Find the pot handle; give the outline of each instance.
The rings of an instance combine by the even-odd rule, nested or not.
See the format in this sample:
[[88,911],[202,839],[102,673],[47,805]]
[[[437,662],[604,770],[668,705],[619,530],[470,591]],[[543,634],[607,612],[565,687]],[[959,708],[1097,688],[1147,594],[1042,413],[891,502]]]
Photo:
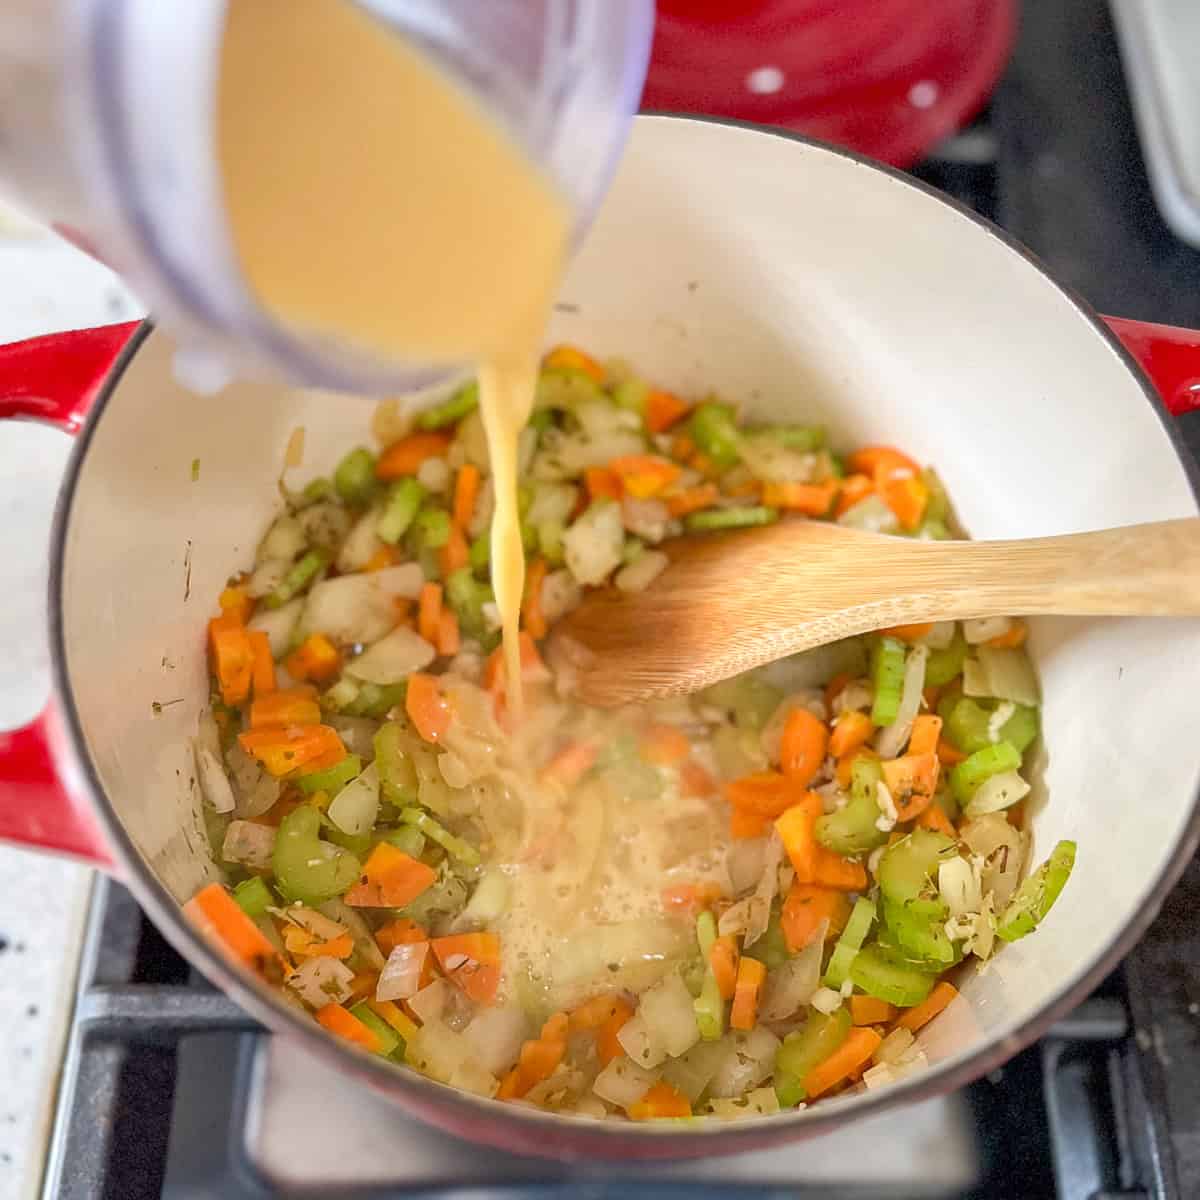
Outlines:
[[[85,786],[64,750],[61,715],[53,698],[42,713],[23,728],[0,733],[0,839],[44,848],[79,857],[111,869],[114,860],[89,809]],[[0,347],[0,419],[26,419],[53,425],[72,435],[79,431],[112,366],[140,323],[132,322],[35,338]]]
[[1104,320],[1151,380],[1171,415],[1178,416],[1200,409],[1200,331],[1106,316]]

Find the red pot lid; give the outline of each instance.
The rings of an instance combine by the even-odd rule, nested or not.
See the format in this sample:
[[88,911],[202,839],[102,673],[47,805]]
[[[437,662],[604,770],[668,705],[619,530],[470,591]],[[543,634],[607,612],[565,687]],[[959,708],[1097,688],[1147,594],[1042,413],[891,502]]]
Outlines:
[[641,104],[647,110],[704,113],[787,127],[900,166],[910,165],[971,118],[986,101],[1009,57],[1016,31],[1016,0],[659,0],[651,65]]

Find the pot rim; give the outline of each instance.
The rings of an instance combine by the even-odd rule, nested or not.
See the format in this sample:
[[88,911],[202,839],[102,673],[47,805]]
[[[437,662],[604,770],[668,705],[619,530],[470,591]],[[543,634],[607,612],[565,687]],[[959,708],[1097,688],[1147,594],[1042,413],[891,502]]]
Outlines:
[[[79,476],[92,439],[134,356],[155,328],[147,319],[134,334],[106,377],[70,457],[56,508],[50,548],[49,627],[53,679],[70,748],[81,767],[96,817],[120,865],[121,877],[173,947],[272,1033],[286,1034],[328,1064],[348,1067],[411,1114],[455,1135],[511,1152],[548,1158],[677,1159],[732,1154],[827,1133],[855,1118],[954,1091],[997,1068],[1085,999],[1142,937],[1200,843],[1200,780],[1195,788],[1190,816],[1170,858],[1146,888],[1147,900],[1087,968],[1062,983],[1052,1000],[1007,1036],[988,1039],[960,1060],[953,1058],[885,1088],[798,1112],[736,1122],[705,1121],[692,1128],[566,1118],[531,1108],[505,1105],[447,1087],[334,1039],[311,1020],[247,982],[182,915],[178,904],[144,861],[107,796],[89,752],[66,666],[63,600],[63,570],[66,542]],[[1162,423],[1200,509],[1200,473],[1152,383],[1095,310],[1071,288],[1061,283],[1033,252],[992,222],[937,189],[893,167],[791,131],[734,119],[656,112],[636,117],[637,122],[667,120],[726,126],[803,145],[887,175],[896,183],[915,189],[971,220],[981,231],[1017,255],[1055,287],[1130,372]]]

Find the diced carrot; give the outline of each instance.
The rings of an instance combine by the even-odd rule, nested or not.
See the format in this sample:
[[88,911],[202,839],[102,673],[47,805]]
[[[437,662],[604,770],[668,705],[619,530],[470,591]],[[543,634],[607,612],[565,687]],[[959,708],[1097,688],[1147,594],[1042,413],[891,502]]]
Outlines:
[[398,1005],[391,1001],[381,1001],[371,997],[367,1001],[369,1007],[403,1037],[406,1042],[411,1042],[418,1032],[418,1026],[411,1018],[406,1015]]
[[253,649],[247,630],[234,615],[226,615],[209,621],[208,630],[214,671],[220,687],[223,702],[228,705],[240,705],[249,697],[253,676],[254,656]]
[[614,472],[604,467],[593,467],[585,469],[584,476],[585,487],[588,497],[592,502],[601,499],[610,499],[618,501],[622,498],[623,490],[620,479]]
[[245,624],[250,618],[254,611],[256,602],[249,594],[246,585],[237,584],[225,588],[220,594],[218,602],[222,615],[231,617],[239,624]]
[[863,995],[854,995],[849,998],[848,1004],[853,1024],[859,1026],[886,1024],[895,1018],[898,1010],[894,1005],[874,997]]
[[915,461],[893,447],[872,445],[861,448],[848,456],[846,460],[847,470],[865,475],[877,482],[881,475],[884,479],[920,475],[920,467]]
[[900,821],[909,821],[921,813],[932,801],[937,782],[940,764],[936,753],[930,752],[921,754],[909,754],[903,757],[882,762],[882,769],[885,783],[892,795]]
[[933,830],[952,838],[957,838],[957,833],[953,824],[941,806],[935,802],[927,806],[916,818],[916,824],[920,827]]
[[688,464],[691,468],[711,480],[719,478],[722,471],[710,457],[700,452],[691,454]]
[[646,426],[649,432],[655,434],[664,432],[679,421],[690,411],[691,405],[669,392],[653,388],[646,395],[644,416]]
[[986,644],[990,647],[999,648],[1017,648],[1023,645],[1028,635],[1028,628],[1025,622],[1014,619],[1009,630],[1003,634],[988,640]]
[[440,614],[436,646],[439,656],[452,656],[457,654],[461,647],[461,638],[458,620],[454,612],[446,606]]
[[383,545],[370,556],[363,568],[364,573],[372,573],[394,565],[399,561],[399,554],[393,546]]
[[479,469],[475,464],[468,462],[460,468],[456,477],[452,509],[452,520],[459,529],[465,529],[470,525],[475,509],[480,487],[481,477]]
[[496,1098],[502,1101],[507,1100],[518,1099],[522,1094],[520,1090],[521,1084],[521,1074],[519,1066],[514,1066],[503,1079],[496,1094]]
[[436,677],[423,673],[415,673],[409,677],[405,701],[406,712],[420,735],[427,741],[435,743],[441,740],[449,729],[452,718],[450,707],[442,692]]
[[548,571],[548,565],[546,559],[539,556],[532,561],[527,568],[525,588],[522,604],[522,618],[524,627],[533,639],[540,640],[546,636],[548,629],[542,606],[543,585]]
[[851,786],[854,760],[858,757],[864,755],[873,759],[878,759],[878,755],[870,745],[864,744],[857,749],[849,752],[837,760],[835,771],[835,779],[839,786],[844,789]]
[[688,758],[691,750],[690,742],[685,733],[676,727],[664,724],[652,723],[643,730],[639,742],[640,755],[645,762],[655,765],[664,766],[676,765]]
[[915,642],[928,635],[934,626],[932,622],[919,623],[900,625],[882,630],[881,633],[908,642]]
[[442,584],[428,580],[422,586],[419,594],[417,624],[417,631],[421,638],[432,644],[436,642],[442,604]]
[[842,891],[864,892],[868,886],[865,868],[859,863],[843,857],[820,845],[816,840],[814,826],[823,809],[820,797],[808,791],[801,801],[782,814],[775,823],[796,874],[796,879],[803,883],[815,883]]
[[953,766],[965,760],[967,755],[959,750],[944,738],[939,738],[937,745],[937,757],[944,766]]
[[439,567],[444,578],[469,565],[469,546],[462,527],[452,523],[447,541],[438,552]]
[[807,1099],[812,1100],[851,1077],[858,1068],[869,1060],[882,1041],[882,1036],[871,1027],[857,1027],[852,1029],[846,1038],[836,1050],[816,1066],[804,1077],[802,1083]]
[[793,511],[814,517],[822,517],[828,514],[840,489],[840,480],[832,479],[824,484],[807,484],[798,482],[766,483],[763,489],[763,504]]
[[796,788],[806,788],[814,777],[824,761],[829,741],[829,735],[825,723],[804,708],[795,708],[789,713],[780,741],[780,762],[782,772]]
[[276,982],[282,981],[286,965],[273,945],[221,884],[215,882],[205,886],[183,905],[183,912],[194,924],[201,934],[235,960],[267,979]]
[[619,1032],[635,1013],[629,1004],[622,1000],[617,1008],[598,1030],[596,1037],[597,1056],[601,1066],[607,1066],[609,1062],[624,1055],[625,1051],[618,1039]]
[[274,692],[277,686],[274,661],[272,656],[269,639],[266,633],[261,631],[247,631],[253,656],[252,675],[253,692],[256,698]]
[[620,481],[624,492],[638,499],[648,499],[659,495],[677,480],[683,470],[677,463],[656,455],[641,454],[617,457],[610,462],[609,468]]
[[569,1015],[569,1031],[574,1032],[595,1032],[617,1012],[623,1007],[627,1007],[626,1003],[618,993],[604,993],[587,1000]]
[[557,752],[539,773],[539,779],[548,782],[555,782],[569,787],[576,783],[595,763],[598,753],[598,746],[592,741],[572,741]]
[[637,1101],[628,1107],[627,1114],[633,1121],[667,1118],[678,1118],[692,1116],[691,1104],[685,1095],[664,1080],[655,1084]]
[[726,1000],[732,999],[735,993],[740,954],[736,938],[732,935],[722,935],[715,939],[709,953],[709,966],[712,971],[720,996]]
[[377,1036],[371,1029],[341,1005],[332,1003],[318,1010],[315,1015],[317,1021],[328,1030],[343,1039],[376,1054],[381,1047]]
[[384,955],[389,955],[398,945],[413,944],[428,940],[428,933],[424,927],[417,922],[407,918],[397,918],[382,926],[375,934],[375,939]]
[[844,892],[814,884],[801,883],[796,879],[791,886],[781,911],[781,926],[790,953],[796,954],[814,940],[823,922],[828,922],[826,940],[840,933],[849,917],[850,905]]
[[479,1004],[487,1005],[494,1002],[501,974],[500,940],[497,934],[489,932],[455,934],[431,940],[431,948],[445,974],[472,1000]]
[[308,685],[299,685],[294,687],[269,693],[253,700],[250,710],[250,725],[252,729],[281,725],[319,724],[322,718],[315,688]]
[[747,499],[752,498],[754,503],[764,503],[764,486],[762,482],[752,477],[744,477],[739,479],[734,473],[731,482],[729,475],[721,481],[721,491],[727,496]]
[[711,506],[719,499],[720,492],[714,483],[703,483],[662,497],[672,517],[680,517]]
[[929,488],[918,476],[895,478],[879,484],[878,489],[881,496],[898,519],[903,529],[910,532],[917,529],[920,524],[929,496]]
[[323,941],[308,931],[297,926],[288,924],[283,930],[283,939],[286,950],[295,959],[301,959],[319,957],[347,958],[354,952],[354,941],[348,933]]
[[661,898],[664,909],[670,912],[696,915],[722,896],[722,889],[716,883],[707,882],[696,884],[688,883],[672,884],[662,889]]
[[337,754],[333,761],[339,761],[346,756],[345,747],[336,731],[329,726],[308,724],[268,726],[243,732],[238,737],[239,743],[246,752],[259,761],[271,775],[280,778],[319,759]]
[[839,672],[833,676],[825,687],[824,696],[827,709],[831,710],[836,699],[854,677],[849,672]]
[[416,474],[426,459],[445,456],[452,440],[449,434],[430,432],[417,432],[409,435],[390,445],[378,458],[375,469],[376,476],[386,481]]
[[756,813],[736,808],[730,808],[730,837],[735,840],[742,840],[756,838],[764,835],[767,831],[771,819]]
[[[331,745],[330,749],[316,756],[302,764],[294,773],[297,778],[313,773],[326,770],[342,761],[347,756],[344,747],[340,749]],[[327,797],[326,804],[333,798]],[[326,795],[320,792],[315,795]]]
[[805,794],[804,788],[782,773],[774,771],[763,771],[740,778],[724,785],[724,795],[733,808],[743,810],[764,818],[776,818],[797,803]]
[[717,786],[715,779],[704,767],[693,761],[686,761],[679,766],[679,781],[680,795],[687,798],[701,798],[716,794]]
[[696,452],[695,443],[686,431],[680,431],[673,436],[670,450],[672,457],[682,461],[688,461]]
[[379,842],[364,863],[360,880],[344,894],[345,903],[353,907],[403,907],[425,891],[437,878],[436,871],[387,842]]
[[914,718],[907,749],[909,755],[936,753],[937,746],[943,722],[940,716],[929,714],[922,714]]
[[859,711],[849,710],[841,714],[836,721],[828,743],[829,754],[838,759],[851,754],[865,744],[874,733],[874,725],[867,714]]
[[735,1029],[750,1030],[756,1026],[759,1001],[766,975],[766,966],[757,959],[743,956],[739,959],[734,994],[730,1014],[730,1026]]
[[543,359],[543,367],[551,369],[580,371],[598,383],[603,384],[606,378],[604,368],[593,358],[577,347],[567,344],[561,344],[551,349]]
[[356,1001],[367,999],[373,995],[378,985],[379,971],[362,971],[355,973],[348,985],[350,992],[348,1000]]
[[324,634],[314,633],[305,638],[304,642],[291,654],[285,660],[284,666],[290,676],[295,679],[302,681],[310,679],[320,682],[325,682],[338,674],[341,668],[341,660],[336,648]]
[[851,474],[842,480],[842,487],[834,508],[835,517],[840,516],[860,502],[874,491],[874,485],[872,479],[866,474]]
[[565,1053],[569,1019],[565,1013],[557,1013],[544,1024],[539,1038],[526,1041],[521,1049],[518,1063],[504,1080],[498,1094],[501,1099],[521,1098],[537,1083],[550,1077],[560,1064]]
[[948,982],[940,981],[933,988],[929,995],[920,1004],[904,1010],[895,1025],[915,1032],[943,1011],[958,994],[957,989]]

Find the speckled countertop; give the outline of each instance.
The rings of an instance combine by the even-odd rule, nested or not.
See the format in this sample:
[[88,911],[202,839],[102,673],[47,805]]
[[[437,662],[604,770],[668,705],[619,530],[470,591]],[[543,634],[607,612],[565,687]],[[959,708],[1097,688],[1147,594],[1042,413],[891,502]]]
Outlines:
[[[0,846],[0,1076],[0,1200],[21,1200],[38,1194],[66,1027],[70,1017],[83,922],[91,891],[92,871],[75,863]],[[0,428],[0,596],[0,730],[18,726],[40,709],[49,687],[45,623],[47,548],[55,495],[71,447],[68,437],[54,430],[10,422]],[[138,305],[108,271],[60,241],[0,215],[0,344],[56,330],[120,321],[138,315]]]

